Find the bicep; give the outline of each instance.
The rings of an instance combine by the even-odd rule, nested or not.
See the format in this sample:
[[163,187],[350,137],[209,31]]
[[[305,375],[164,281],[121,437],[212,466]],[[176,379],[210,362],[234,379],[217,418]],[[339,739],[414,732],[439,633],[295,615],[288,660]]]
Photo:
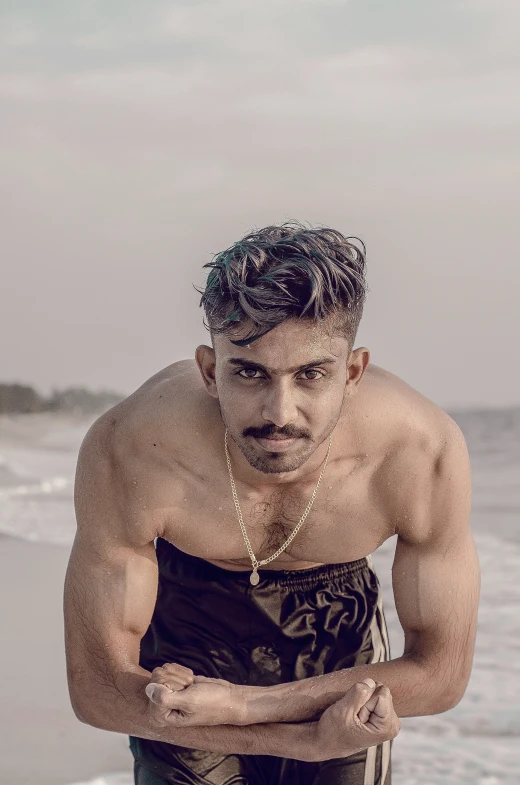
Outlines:
[[426,500],[423,523],[414,529],[410,527],[398,537],[392,573],[392,579],[397,612],[405,634],[405,654],[413,655],[445,682],[450,689],[458,683],[466,684],[470,675],[476,631],[480,581],[480,572],[477,554],[470,525],[471,488],[469,459],[462,435],[456,432],[436,463],[430,498]]
[[64,599],[65,643],[69,684],[72,699],[76,695],[81,696],[88,683],[90,689],[93,679],[103,685],[113,672],[126,666],[138,666],[140,641],[151,620],[157,593],[158,571],[153,540],[138,546],[130,542],[126,532],[124,510],[118,490],[118,476],[102,428],[98,427],[88,434],[81,447],[76,471],[75,498],[77,530],[65,578]]

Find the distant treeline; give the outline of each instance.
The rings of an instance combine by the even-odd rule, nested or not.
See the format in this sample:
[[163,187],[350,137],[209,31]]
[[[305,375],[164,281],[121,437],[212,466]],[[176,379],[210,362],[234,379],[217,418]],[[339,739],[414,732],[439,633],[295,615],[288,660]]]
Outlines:
[[95,392],[81,387],[72,387],[61,390],[53,390],[51,396],[47,398],[39,394],[32,386],[14,383],[0,383],[0,414],[13,413],[64,412],[81,413],[90,414],[105,410],[122,400],[126,396],[110,391]]

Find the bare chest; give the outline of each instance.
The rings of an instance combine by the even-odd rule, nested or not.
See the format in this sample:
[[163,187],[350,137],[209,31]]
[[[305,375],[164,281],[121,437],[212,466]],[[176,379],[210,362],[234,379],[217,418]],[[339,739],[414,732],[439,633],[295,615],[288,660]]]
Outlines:
[[[282,552],[262,569],[302,569],[323,564],[352,561],[366,556],[394,533],[392,518],[379,502],[377,495],[372,494],[362,472],[347,488],[335,478],[322,485],[307,516],[304,515],[312,492],[275,492],[258,496],[244,493],[239,501],[243,525],[251,550],[259,561],[272,557],[280,548]],[[229,486],[225,483],[186,487],[165,513],[162,536],[187,553],[204,559],[227,569],[243,570],[250,567],[251,559]]]

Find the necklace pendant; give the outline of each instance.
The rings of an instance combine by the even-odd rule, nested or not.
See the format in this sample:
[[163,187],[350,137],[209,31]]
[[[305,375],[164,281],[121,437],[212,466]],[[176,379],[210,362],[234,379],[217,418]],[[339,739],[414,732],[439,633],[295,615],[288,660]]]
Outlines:
[[250,583],[254,586],[256,586],[259,582],[259,577],[258,572],[256,568],[254,568],[250,576]]

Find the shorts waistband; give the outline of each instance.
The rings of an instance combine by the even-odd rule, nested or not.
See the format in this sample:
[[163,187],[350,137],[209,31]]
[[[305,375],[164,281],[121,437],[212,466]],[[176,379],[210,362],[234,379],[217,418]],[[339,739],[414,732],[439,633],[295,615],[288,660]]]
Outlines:
[[[257,591],[263,587],[277,587],[298,590],[305,590],[320,584],[327,584],[346,581],[363,571],[372,570],[371,555],[359,559],[340,563],[330,563],[299,570],[258,569],[259,582],[255,588]],[[161,542],[160,549],[166,548],[172,552],[175,560],[179,560],[192,572],[199,574],[203,578],[251,586],[250,581],[252,567],[246,570],[231,570],[220,567],[199,557],[188,554],[162,538],[158,538]]]
[[[368,562],[365,556],[361,559],[349,562],[326,564],[300,570],[263,570],[259,568],[258,572],[260,580],[269,585],[295,590],[306,590],[318,585],[327,585],[344,582],[368,568]],[[246,574],[248,580],[252,570],[248,570]]]

